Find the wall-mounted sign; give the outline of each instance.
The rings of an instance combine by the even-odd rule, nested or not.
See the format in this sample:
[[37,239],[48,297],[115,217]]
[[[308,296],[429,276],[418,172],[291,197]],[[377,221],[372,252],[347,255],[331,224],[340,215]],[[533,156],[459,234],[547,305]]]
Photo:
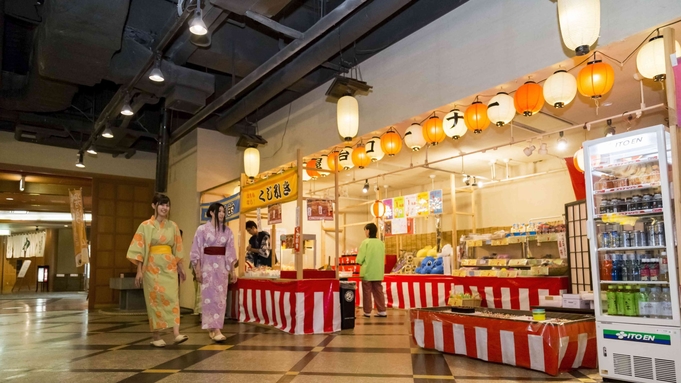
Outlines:
[[239,218],[240,210],[240,194],[238,193],[236,194],[220,200],[206,203],[202,203],[200,206],[200,221],[202,224],[208,222],[210,218],[207,218],[207,212],[209,208],[212,203],[216,202],[220,203],[225,206],[225,223],[235,219]]
[[403,234],[414,234],[414,218],[400,218],[398,219],[394,219],[390,221],[385,221],[385,236],[389,236]]
[[307,203],[307,221],[319,221],[334,220],[333,202],[328,200],[316,199],[308,199],[306,203]]
[[297,168],[292,168],[280,174],[275,175],[268,178],[243,187],[241,192],[242,196],[241,202],[243,211],[248,212],[260,207],[292,201],[297,198]]
[[280,204],[276,204],[268,206],[268,224],[278,224],[282,223],[282,205]]

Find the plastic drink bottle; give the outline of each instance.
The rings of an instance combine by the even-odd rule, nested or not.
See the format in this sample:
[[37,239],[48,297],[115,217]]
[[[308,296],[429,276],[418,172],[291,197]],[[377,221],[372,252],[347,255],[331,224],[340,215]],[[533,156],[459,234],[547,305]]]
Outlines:
[[648,312],[648,297],[647,288],[643,287],[641,287],[639,291],[638,297],[639,315],[639,316],[644,317],[649,317]]
[[613,263],[608,254],[604,255],[603,268],[601,274],[601,280],[612,280],[612,275]]
[[641,279],[640,270],[641,272],[640,261],[638,255],[634,254],[632,257],[634,258],[632,262],[632,280],[635,281],[640,281]]
[[626,316],[636,316],[637,312],[635,305],[635,298],[634,293],[631,286],[625,286],[624,297],[624,310]]
[[618,285],[616,292],[616,297],[617,315],[625,315],[624,290],[619,286]]
[[648,260],[645,258],[642,259],[640,274],[641,276],[640,280],[643,281],[650,281],[650,270],[648,266]]
[[659,318],[661,310],[660,309],[660,288],[653,287],[649,289],[652,290],[651,291],[648,297],[648,313],[650,318]]
[[660,253],[659,272],[659,280],[662,281],[668,281],[668,261],[666,251],[665,253],[664,251]]
[[617,315],[617,308],[616,297],[615,286],[611,285],[609,287],[608,285],[607,300],[607,311],[608,315]]
[[660,295],[660,317],[664,319],[672,319],[673,314],[672,313],[672,306],[670,293],[670,289],[665,287]]

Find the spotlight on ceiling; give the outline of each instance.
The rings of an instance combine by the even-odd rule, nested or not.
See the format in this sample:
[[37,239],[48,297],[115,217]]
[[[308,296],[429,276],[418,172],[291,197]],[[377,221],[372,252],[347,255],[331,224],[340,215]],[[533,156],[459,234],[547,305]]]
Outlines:
[[110,127],[108,125],[103,132],[102,135],[102,137],[109,139],[113,138],[114,136],[114,135]]
[[164,76],[161,70],[161,55],[159,51],[156,55],[155,62],[153,67],[149,75],[149,79],[152,81],[157,82],[164,82]]
[[369,187],[368,179],[364,181],[366,182],[365,183],[362,189],[362,191],[364,194],[368,193],[369,189],[370,185]]
[[90,147],[88,148],[86,152],[93,155],[96,155],[97,153],[96,148],[95,150],[94,145],[90,145]]
[[540,146],[540,148],[538,150],[538,154],[541,155],[546,155],[548,154],[547,145],[546,143],[542,143]]
[[85,168],[85,166],[83,160],[83,154],[81,151],[78,155],[78,160],[75,166],[79,168]]
[[530,144],[525,148],[523,150],[524,154],[529,157],[530,156],[531,156],[533,152],[536,148],[534,145]]
[[607,121],[607,128],[606,128],[604,133],[605,137],[609,137],[614,135],[616,134],[616,130],[614,126],[612,126],[612,121],[613,120],[609,119]]
[[130,101],[126,101],[121,109],[120,114],[124,115],[125,116],[131,116],[135,113],[134,112],[129,102]]
[[189,29],[191,33],[197,35],[201,36],[206,35],[208,31],[205,22],[203,21],[202,12],[200,5],[200,1],[197,1],[197,5],[194,17],[190,20],[189,25]]
[[567,142],[565,138],[564,137],[564,133],[561,131],[559,134],[559,138],[557,141],[557,149],[560,151],[562,151],[566,149],[567,147]]

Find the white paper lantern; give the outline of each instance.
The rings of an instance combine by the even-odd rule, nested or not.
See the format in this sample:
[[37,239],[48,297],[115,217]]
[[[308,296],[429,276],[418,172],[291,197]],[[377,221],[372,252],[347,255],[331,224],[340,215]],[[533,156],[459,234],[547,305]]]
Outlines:
[[260,155],[258,149],[252,147],[246,149],[244,153],[244,172],[250,179],[254,179],[259,173],[260,159]]
[[574,76],[564,70],[559,70],[546,79],[543,89],[543,94],[546,102],[556,108],[562,108],[574,100],[577,92],[577,82]]
[[464,118],[464,113],[458,109],[454,109],[444,116],[443,121],[443,127],[444,131],[447,136],[456,140],[460,139],[468,130]]
[[368,141],[365,146],[366,151],[367,155],[371,158],[372,162],[375,162],[381,160],[385,154],[382,149],[381,144],[380,137],[375,136]]
[[[331,170],[328,164],[328,156],[327,154],[323,154],[318,160],[316,165],[318,169],[329,171]],[[325,177],[329,175],[329,173],[325,172],[320,172],[320,177]]]
[[338,156],[338,159],[340,166],[341,169],[346,170],[350,169],[354,167],[354,163],[352,161],[352,156],[353,148],[349,146],[347,146],[342,150],[341,150]]
[[[638,52],[636,61],[638,70],[641,75],[646,78],[653,79],[656,81],[663,81],[666,76],[666,70],[664,48],[664,41],[663,36],[656,36],[649,40]],[[677,58],[681,58],[681,47],[677,41],[674,42],[675,50]]]
[[564,44],[570,49],[575,51],[578,56],[586,55],[590,50],[590,46],[594,44],[598,38],[600,33],[600,0],[558,0],[558,15],[561,33]]
[[490,100],[488,104],[487,115],[491,122],[498,126],[502,126],[510,122],[515,117],[516,111],[513,97],[504,92],[500,92]]
[[407,129],[405,133],[404,140],[405,144],[413,151],[419,151],[426,143],[425,139],[423,136],[422,131],[423,129],[421,125],[414,123]]
[[349,95],[339,98],[337,105],[337,119],[338,131],[340,135],[345,141],[349,141],[357,135],[358,131],[359,122],[358,101],[353,97]]
[[573,156],[573,163],[576,169],[581,172],[584,173],[584,152],[583,148],[580,148]]

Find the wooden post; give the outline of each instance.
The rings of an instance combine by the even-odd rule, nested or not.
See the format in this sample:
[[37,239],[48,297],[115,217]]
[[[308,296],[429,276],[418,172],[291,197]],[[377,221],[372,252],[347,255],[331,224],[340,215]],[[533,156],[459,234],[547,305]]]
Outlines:
[[[334,213],[335,235],[334,233],[335,239],[335,262],[334,260],[335,268],[335,278],[338,279],[339,277],[339,268],[340,246],[340,232],[339,234],[340,226],[340,219],[339,192],[338,188],[339,180],[339,172],[335,171],[333,172],[334,179],[334,205],[335,209]],[[345,241],[345,229],[343,236]],[[322,235],[326,235],[325,234],[322,230]]]
[[275,266],[275,259],[277,259],[277,253],[276,253],[278,241],[276,234],[276,224],[272,224],[271,229],[270,244],[271,250],[270,248],[272,260],[272,268],[276,270],[280,270],[281,268],[281,259],[279,254],[279,264]]
[[303,224],[305,213],[303,205],[303,158],[300,149],[297,149],[297,215],[296,213],[297,220],[296,224],[299,228],[300,240],[300,249],[295,254],[296,280],[303,280],[303,256],[304,252],[303,229]]
[[456,196],[455,175],[451,173],[450,178],[451,201],[452,205],[452,245],[453,249],[452,260],[452,265],[453,269],[459,269],[458,260],[458,254],[457,247],[459,244],[459,239],[457,235],[457,211]]
[[[670,27],[662,28],[662,34],[664,42],[664,60],[666,64],[666,75],[665,86],[667,102],[671,145],[672,178],[673,188],[671,192],[675,199],[674,204],[674,211],[676,218],[681,217],[681,203],[679,203],[681,196],[681,155],[680,151],[681,145],[681,135],[678,130],[678,119],[676,105],[676,93],[675,78],[670,59],[671,54],[675,53],[675,36],[674,29]],[[681,224],[675,224],[676,238],[681,238]],[[672,271],[677,273],[677,280],[678,278],[679,251],[677,247],[676,255],[677,259],[677,270]]]
[[[246,265],[246,235],[247,235],[245,227],[246,220],[246,216],[245,212],[241,211],[239,215],[239,236],[237,250],[237,258],[239,262],[238,273],[239,277],[245,275]],[[242,190],[248,183],[248,177],[242,173],[240,179],[240,183]],[[243,207],[243,199],[239,205]],[[240,198],[242,199],[243,193],[241,193]]]
[[471,189],[471,208],[472,216],[471,214],[472,220],[472,232],[476,234],[477,229],[476,214],[476,206],[475,191]]

